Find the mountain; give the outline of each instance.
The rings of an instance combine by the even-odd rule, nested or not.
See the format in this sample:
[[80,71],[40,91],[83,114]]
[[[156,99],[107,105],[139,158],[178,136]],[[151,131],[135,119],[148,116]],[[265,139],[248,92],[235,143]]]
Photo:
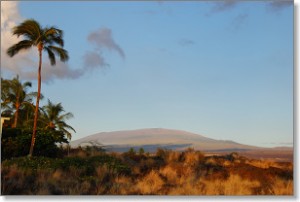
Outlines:
[[128,151],[131,147],[136,149],[143,148],[147,152],[151,152],[156,151],[157,148],[162,148],[176,150],[183,150],[189,147],[193,147],[195,149],[203,151],[244,151],[248,150],[259,149],[259,147],[250,146],[241,144],[231,141],[217,140],[206,137],[196,134],[184,131],[159,128],[153,128],[149,129],[129,130],[125,131],[103,132],[89,136],[70,142],[71,147],[85,146],[90,145],[97,145],[102,144],[108,151],[112,151],[121,152]]

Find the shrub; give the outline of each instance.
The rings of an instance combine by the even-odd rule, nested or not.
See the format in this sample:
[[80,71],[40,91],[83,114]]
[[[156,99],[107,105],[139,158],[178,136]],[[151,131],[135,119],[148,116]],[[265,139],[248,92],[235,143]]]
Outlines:
[[179,180],[179,174],[176,169],[173,169],[175,168],[169,165],[168,165],[164,167],[159,170],[159,173],[166,178],[167,183],[171,185],[177,185]]
[[278,177],[275,177],[273,180],[272,186],[271,189],[271,194],[276,195],[293,195],[293,180],[285,180]]
[[[28,155],[31,142],[31,135],[32,131],[27,130],[15,129],[3,129],[2,137],[1,142],[1,159],[3,160],[8,159],[14,157],[26,156]],[[35,147],[33,155],[35,156],[58,157],[62,157],[62,150],[58,148],[57,143],[67,142],[67,141],[60,132],[56,131],[46,130],[38,130],[37,133]]]
[[118,195],[128,195],[137,194],[136,190],[134,190],[134,188],[136,185],[131,179],[131,178],[126,176],[120,175],[122,176],[117,176],[114,180],[113,186],[112,186],[110,191],[109,194]]
[[204,158],[204,156],[201,152],[192,150],[188,150],[183,153],[183,160],[185,165],[190,166],[195,166],[201,162]]
[[254,180],[253,181],[244,179],[237,175],[230,175],[230,177],[226,180],[222,180],[218,179],[214,180],[209,180],[204,181],[205,187],[205,194],[208,195],[252,195],[254,194],[254,190],[260,187],[260,183],[258,181]]
[[156,154],[156,158],[157,157],[165,161],[167,158],[169,154],[169,151],[165,149],[159,148],[157,148]]
[[[292,163],[270,164],[271,165],[277,165],[277,167],[260,168],[246,163],[239,163],[235,162],[241,157],[236,158],[232,161],[228,160],[226,156],[216,156],[204,157],[203,154],[193,150],[181,152],[168,151],[162,150],[161,156],[145,156],[138,161],[123,157],[123,155],[115,154],[103,154],[95,156],[83,157],[76,156],[62,158],[34,157],[30,158],[22,157],[14,158],[2,161],[1,176],[1,193],[5,195],[11,194],[26,195],[38,194],[42,195],[49,194],[53,195],[60,194],[70,195],[87,194],[91,195],[100,194],[127,194],[166,195],[293,195],[293,168]],[[165,159],[160,158],[164,156]]]
[[146,176],[139,179],[138,180],[135,188],[137,189],[140,194],[147,195],[160,194],[160,192],[164,184],[164,182],[160,176],[157,171],[151,170]]
[[140,148],[139,151],[139,155],[141,155],[141,156],[145,154],[145,152],[143,148]]

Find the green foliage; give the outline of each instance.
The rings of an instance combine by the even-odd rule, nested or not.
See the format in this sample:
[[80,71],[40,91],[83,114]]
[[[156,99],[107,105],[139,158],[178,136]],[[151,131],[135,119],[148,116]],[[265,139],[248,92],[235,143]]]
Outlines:
[[136,155],[136,150],[135,152],[134,148],[130,148],[128,152],[129,155]]
[[29,118],[32,118],[33,113],[32,112],[33,106],[32,101],[36,94],[35,92],[28,92],[28,90],[31,86],[31,82],[25,82],[23,83],[20,81],[18,75],[16,77],[10,80],[1,78],[1,106],[2,110],[1,115],[11,117],[10,124],[14,128],[20,126],[24,127]]
[[166,159],[169,153],[169,151],[165,149],[161,148],[157,148],[156,155],[156,157],[160,158],[164,160]]
[[126,157],[133,159],[136,157],[136,150],[135,152],[134,148],[131,148],[127,151],[129,152],[125,152],[124,151],[123,156]]
[[19,128],[3,128],[2,135],[2,139],[11,138],[15,138],[21,135],[22,135],[22,130]]
[[[30,145],[32,131],[28,130],[24,130],[16,128],[17,129],[6,129],[4,128],[2,132],[1,147],[1,160],[6,159],[14,157],[26,156],[28,153]],[[61,156],[62,151],[58,148],[57,143],[68,143],[64,136],[61,132],[53,130],[39,130],[37,133],[35,150],[34,151],[34,155],[38,156],[57,157]]]
[[56,63],[55,55],[59,56],[60,60],[63,62],[67,61],[69,58],[68,52],[62,48],[64,45],[63,34],[62,30],[58,29],[54,27],[42,27],[36,20],[32,19],[27,19],[17,26],[13,28],[13,35],[22,36],[24,40],[20,41],[8,48],[7,53],[11,58],[19,52],[19,51],[28,49],[35,46],[39,49],[42,49],[47,52],[51,65],[55,65]]
[[99,154],[101,154],[105,152],[104,146],[103,146],[100,144],[95,144],[91,142],[91,146],[85,146],[82,148],[81,149],[86,152],[87,156],[93,156]]
[[31,158],[26,157],[12,158],[13,159],[3,161],[2,166],[9,166],[16,165],[20,168],[27,170],[39,170],[43,169],[52,170],[61,169],[68,172],[73,168],[79,169],[84,171],[83,173],[87,176],[95,175],[95,169],[99,166],[106,166],[110,173],[121,174],[129,174],[130,172],[129,167],[122,163],[120,159],[107,155],[100,155],[102,156],[97,156],[86,158],[76,157],[54,158],[42,157],[44,156],[38,157],[35,156]]
[[[31,130],[32,132],[34,113],[34,108],[33,99],[37,93],[35,92],[27,92],[29,87],[31,87],[31,82],[26,82],[22,83],[17,75],[14,79],[5,79],[1,78],[1,106],[2,110],[1,115],[10,118],[10,120],[4,122],[3,128],[7,129],[5,132],[12,135],[18,136],[21,134],[15,130],[9,131],[9,127],[15,128],[17,127],[23,130]],[[69,139],[71,139],[71,135],[70,130],[75,132],[74,128],[67,124],[66,121],[74,116],[69,112],[65,113],[64,109],[61,103],[55,104],[48,100],[48,105],[43,106],[39,111],[38,128],[47,131],[52,131],[51,133],[56,142],[65,142],[65,140],[61,141],[56,138],[61,138],[61,133]],[[43,95],[40,96],[43,98]]]
[[72,135],[71,134],[68,130],[73,130],[71,131],[76,132],[74,128],[73,128],[64,121],[67,120],[73,117],[73,114],[69,112],[67,113],[62,113],[65,111],[61,103],[55,104],[48,100],[48,104],[43,107],[42,109],[43,113],[40,119],[43,124],[44,129],[51,129],[59,131],[63,133],[69,139],[71,139]]
[[139,151],[139,155],[144,155],[145,153],[144,149],[142,148],[140,148]]

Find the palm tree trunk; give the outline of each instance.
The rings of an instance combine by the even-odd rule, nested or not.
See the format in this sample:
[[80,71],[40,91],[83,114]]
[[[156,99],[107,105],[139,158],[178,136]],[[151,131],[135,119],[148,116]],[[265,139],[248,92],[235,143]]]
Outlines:
[[39,58],[38,76],[38,91],[36,100],[36,104],[34,118],[34,122],[32,138],[31,143],[29,154],[29,157],[32,157],[34,147],[36,138],[37,125],[38,117],[39,107],[39,103],[41,92],[41,76],[42,58],[42,48],[43,48],[41,44],[39,46],[38,44]]
[[18,119],[19,113],[19,105],[17,102],[16,106],[16,110],[14,115],[15,117],[14,118],[14,122],[12,126],[12,128],[16,128],[17,126]]

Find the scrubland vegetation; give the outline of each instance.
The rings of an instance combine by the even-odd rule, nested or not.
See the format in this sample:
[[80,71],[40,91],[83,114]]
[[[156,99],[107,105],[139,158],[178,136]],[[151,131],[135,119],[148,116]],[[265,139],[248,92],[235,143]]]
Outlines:
[[276,162],[255,160],[246,158],[235,153],[219,156],[205,156],[205,154],[191,149],[181,152],[171,151],[160,149],[154,154],[145,153],[142,149],[136,152],[132,149],[125,153],[120,154],[114,153],[108,153],[96,151],[90,148],[86,149],[73,149],[69,152],[65,151],[64,157],[59,158],[37,157],[28,158],[22,157],[7,159],[2,162],[1,177],[1,193],[5,195],[52,195],[56,194],[73,195],[293,195],[293,164],[290,162]]

